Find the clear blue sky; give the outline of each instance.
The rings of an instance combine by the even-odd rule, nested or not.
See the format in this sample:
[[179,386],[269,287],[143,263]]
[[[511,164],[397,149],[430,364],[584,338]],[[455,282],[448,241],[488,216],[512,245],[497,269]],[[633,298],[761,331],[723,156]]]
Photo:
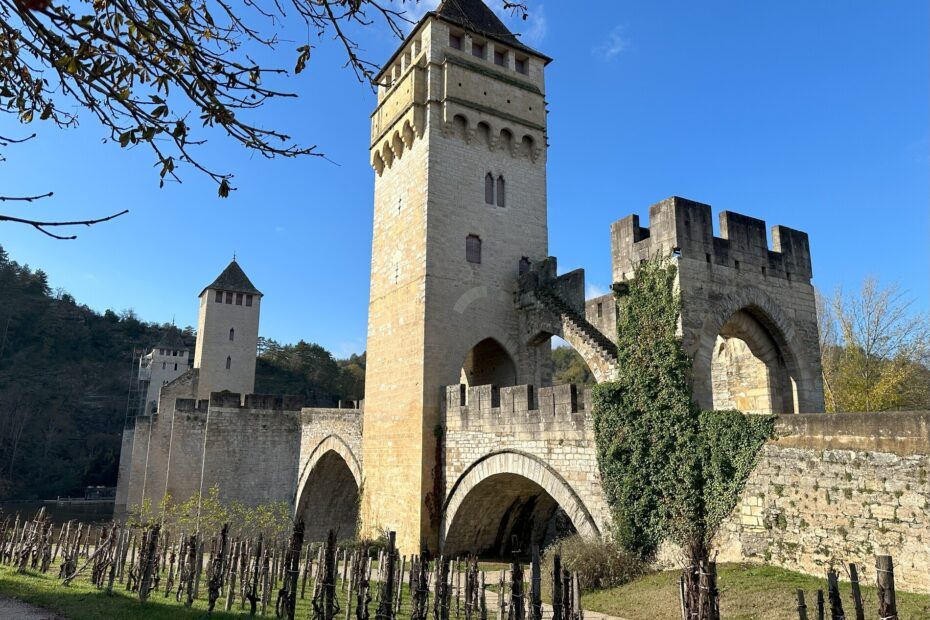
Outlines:
[[[817,287],[856,287],[867,274],[902,284],[925,312],[930,304],[930,254],[928,109],[928,3],[918,1],[642,2],[529,0],[531,19],[509,22],[530,43],[556,59],[548,68],[550,249],[563,271],[584,266],[592,292],[610,284],[609,223],[635,211],[645,218],[650,204],[670,195],[679,195],[809,232]],[[85,113],[81,128],[64,132],[36,122],[39,140],[4,152],[8,160],[0,166],[4,194],[55,191],[55,198],[29,206],[3,207],[8,212],[48,217],[99,216],[127,207],[132,213],[115,222],[79,231],[78,241],[56,242],[24,227],[0,224],[0,241],[14,259],[48,271],[52,287],[62,287],[93,308],[134,309],[146,320],[196,324],[197,295],[237,252],[243,267],[264,294],[261,333],[283,342],[315,341],[341,356],[365,350],[373,179],[367,151],[373,94],[342,67],[338,49],[328,40],[318,41],[309,69],[288,82],[301,98],[265,108],[263,118],[308,144],[317,144],[334,163],[316,158],[268,161],[216,138],[202,152],[209,164],[236,172],[238,191],[225,201],[215,197],[215,187],[191,170],[184,170],[184,182],[160,189],[150,153],[101,143],[105,132]],[[396,44],[385,31],[371,30],[361,41],[373,59],[387,59]],[[279,64],[291,67],[297,42],[284,48]],[[22,131],[4,114],[0,135]]]

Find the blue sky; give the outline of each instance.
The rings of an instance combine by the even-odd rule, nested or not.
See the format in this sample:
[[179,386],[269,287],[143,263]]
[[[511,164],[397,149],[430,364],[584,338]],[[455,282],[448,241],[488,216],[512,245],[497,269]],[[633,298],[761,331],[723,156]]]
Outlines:
[[[531,19],[508,21],[524,40],[556,59],[548,68],[550,249],[564,271],[584,266],[590,292],[604,291],[610,282],[609,224],[633,211],[645,219],[650,204],[674,194],[809,232],[817,287],[854,289],[868,274],[903,285],[924,312],[930,308],[930,148],[928,76],[928,3],[915,1],[650,2],[529,0]],[[341,356],[365,350],[373,179],[367,152],[373,94],[342,67],[340,51],[330,40],[311,40],[317,46],[308,70],[286,82],[301,98],[267,106],[261,119],[326,152],[327,157],[268,161],[218,137],[201,150],[206,162],[236,173],[237,190],[227,201],[216,198],[215,187],[192,170],[183,170],[183,183],[160,188],[151,155],[142,149],[126,151],[102,142],[104,131],[85,113],[80,128],[62,132],[42,123],[19,129],[8,116],[0,117],[0,135],[37,130],[38,140],[3,152],[8,161],[0,164],[3,194],[55,191],[53,200],[3,209],[8,213],[47,217],[98,216],[129,207],[131,214],[111,223],[79,231],[78,241],[56,242],[24,227],[0,224],[0,242],[14,259],[48,271],[51,282],[97,310],[134,308],[146,320],[196,324],[197,294],[236,253],[244,269],[264,293],[261,334],[284,342],[315,341]],[[362,43],[372,59],[387,59],[397,43],[381,28],[363,33]],[[282,47],[279,65],[292,67],[296,43]]]

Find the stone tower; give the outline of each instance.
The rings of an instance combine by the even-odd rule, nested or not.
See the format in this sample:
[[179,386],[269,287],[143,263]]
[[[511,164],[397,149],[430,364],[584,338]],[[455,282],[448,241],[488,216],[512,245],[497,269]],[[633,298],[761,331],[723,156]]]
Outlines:
[[444,0],[436,10],[425,15],[378,75],[378,103],[372,116],[371,163],[376,172],[363,453],[367,465],[362,506],[363,525],[369,533],[386,526],[396,530],[405,553],[436,546],[442,488],[434,473],[442,386],[455,383],[540,384],[549,365],[549,343],[527,344],[520,338],[519,317],[514,305],[519,272],[548,254],[546,190],[546,102],[544,96],[544,69],[550,59],[522,44],[481,0]]
[[258,291],[234,259],[218,277],[201,292],[194,367],[200,371],[196,399],[209,399],[211,392],[229,391],[240,394],[251,394],[254,390],[256,358],[260,307],[262,293]]

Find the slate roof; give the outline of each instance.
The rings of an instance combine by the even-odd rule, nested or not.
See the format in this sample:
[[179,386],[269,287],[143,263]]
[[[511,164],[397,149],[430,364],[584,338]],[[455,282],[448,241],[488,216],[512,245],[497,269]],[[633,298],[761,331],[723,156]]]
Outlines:
[[375,82],[378,82],[420,27],[430,16],[438,18],[479,34],[499,41],[543,59],[548,63],[551,58],[522,43],[482,0],[443,0],[434,11],[427,12],[412,30],[387,62],[382,67],[375,77]]
[[156,348],[161,348],[177,350],[190,350],[184,342],[180,331],[176,327],[172,326],[165,333],[162,338],[156,346]]
[[443,0],[434,12],[435,15],[445,20],[456,24],[468,30],[500,41],[538,56],[542,56],[540,53],[523,44],[482,0]]
[[261,296],[262,294],[252,283],[241,268],[234,258],[224,270],[213,282],[204,288],[201,294],[208,289],[247,293]]

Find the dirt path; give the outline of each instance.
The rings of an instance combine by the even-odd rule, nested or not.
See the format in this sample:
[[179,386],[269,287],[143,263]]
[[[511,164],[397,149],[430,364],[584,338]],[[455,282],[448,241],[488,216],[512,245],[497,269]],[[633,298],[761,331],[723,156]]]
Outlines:
[[45,609],[14,599],[0,596],[0,618],[20,620],[65,620],[64,617]]

